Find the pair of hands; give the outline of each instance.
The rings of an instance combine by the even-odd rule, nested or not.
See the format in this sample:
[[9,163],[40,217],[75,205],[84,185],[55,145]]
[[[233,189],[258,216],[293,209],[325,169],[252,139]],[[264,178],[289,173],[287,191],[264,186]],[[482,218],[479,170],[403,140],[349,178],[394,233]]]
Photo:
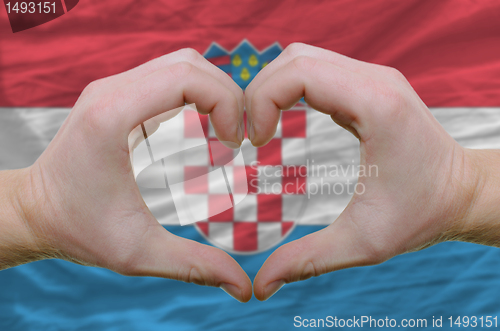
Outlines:
[[23,232],[19,236],[31,260],[56,257],[87,265],[104,267],[125,275],[162,277],[221,288],[240,301],[249,301],[252,295],[252,282],[234,259],[221,250],[173,235],[160,225],[145,205],[134,179],[129,152],[128,135],[139,124],[154,116],[189,103],[195,103],[199,112],[209,114],[218,139],[239,144],[243,141],[243,108],[247,109],[249,137],[255,146],[265,145],[274,135],[282,109],[290,108],[302,97],[315,109],[331,116],[334,122],[348,130],[360,140],[361,165],[378,165],[379,176],[359,178],[366,188],[364,195],[354,195],[342,214],[328,227],[280,247],[268,258],[255,278],[253,289],[258,300],[266,300],[283,285],[343,268],[380,263],[398,254],[422,248],[444,240],[457,238],[472,208],[478,181],[468,154],[473,153],[461,147],[445,132],[403,76],[395,69],[355,60],[330,51],[302,44],[292,44],[258,74],[245,91],[245,95],[232,79],[193,50],[185,49],[158,58],[126,72],[93,82],[83,92],[54,139],[33,166],[19,171],[16,178],[20,185],[18,202]]

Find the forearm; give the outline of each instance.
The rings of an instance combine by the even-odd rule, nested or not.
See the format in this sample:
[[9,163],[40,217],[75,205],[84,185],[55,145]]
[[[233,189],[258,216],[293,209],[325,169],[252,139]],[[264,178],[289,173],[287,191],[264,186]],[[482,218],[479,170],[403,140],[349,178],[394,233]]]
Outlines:
[[25,206],[23,199],[29,199],[29,190],[27,190],[29,177],[29,168],[17,170],[1,171],[0,176],[0,270],[36,260],[40,259],[43,255],[35,239],[36,237],[31,230],[27,222]]
[[[471,201],[470,206],[467,211],[459,225],[453,239],[486,245],[500,247],[500,150],[466,150],[467,159],[467,163],[465,176],[469,178],[467,185],[469,186],[466,192],[469,196]],[[455,194],[461,194],[459,191]]]

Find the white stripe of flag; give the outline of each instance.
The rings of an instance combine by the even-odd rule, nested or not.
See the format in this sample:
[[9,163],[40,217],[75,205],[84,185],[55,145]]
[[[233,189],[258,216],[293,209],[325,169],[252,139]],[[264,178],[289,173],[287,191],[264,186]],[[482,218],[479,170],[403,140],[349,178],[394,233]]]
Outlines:
[[[0,107],[0,170],[20,168],[30,166],[48,145],[69,113],[71,108]],[[318,163],[334,166],[347,172],[334,179],[339,181],[356,180],[351,170],[356,170],[359,163],[359,143],[355,137],[329,120],[326,115],[309,110],[307,133],[310,150],[310,158]],[[463,146],[468,148],[483,149],[500,149],[500,107],[444,107],[442,108],[431,108],[431,112],[451,136]],[[340,214],[347,204],[350,198],[349,194],[344,193],[339,195],[318,194],[312,195],[304,215],[299,221],[299,225],[324,225],[329,224]],[[163,200],[163,205],[149,206],[161,224],[178,224],[175,214],[175,209],[172,202],[166,204]],[[245,149],[251,149],[247,140]]]

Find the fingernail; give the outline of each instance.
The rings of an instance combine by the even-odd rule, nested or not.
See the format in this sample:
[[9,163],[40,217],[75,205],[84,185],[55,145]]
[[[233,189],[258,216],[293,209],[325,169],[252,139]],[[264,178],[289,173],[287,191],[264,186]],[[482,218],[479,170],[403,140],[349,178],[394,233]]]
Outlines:
[[237,300],[241,302],[240,298],[242,298],[242,294],[240,289],[236,286],[228,283],[224,283],[220,285],[220,288],[225,292]]
[[277,280],[267,285],[264,290],[265,296],[265,300],[269,299],[272,296],[280,289],[285,285],[285,282],[282,280]]
[[244,138],[244,123],[242,119],[239,123],[238,128],[238,138],[241,144],[243,142]]
[[255,132],[253,123],[250,119],[249,123],[248,136],[249,140],[252,141],[255,135]]

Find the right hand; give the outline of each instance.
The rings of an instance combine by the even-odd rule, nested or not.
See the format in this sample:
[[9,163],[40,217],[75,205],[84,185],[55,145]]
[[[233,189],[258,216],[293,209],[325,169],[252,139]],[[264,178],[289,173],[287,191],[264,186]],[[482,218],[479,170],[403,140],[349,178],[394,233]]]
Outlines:
[[83,92],[54,139],[33,166],[17,171],[20,186],[18,200],[21,207],[17,237],[22,240],[26,253],[9,256],[10,266],[43,258],[60,258],[86,265],[104,267],[125,275],[162,277],[211,286],[218,286],[240,301],[249,301],[252,294],[251,281],[235,260],[222,250],[173,235],[160,225],[144,203],[134,178],[129,153],[128,137],[130,132],[141,123],[157,115],[188,103],[195,103],[200,113],[209,114],[219,140],[235,142],[239,146],[242,140],[243,93],[232,79],[193,50],[185,49],[166,55],[126,72],[91,83]]

